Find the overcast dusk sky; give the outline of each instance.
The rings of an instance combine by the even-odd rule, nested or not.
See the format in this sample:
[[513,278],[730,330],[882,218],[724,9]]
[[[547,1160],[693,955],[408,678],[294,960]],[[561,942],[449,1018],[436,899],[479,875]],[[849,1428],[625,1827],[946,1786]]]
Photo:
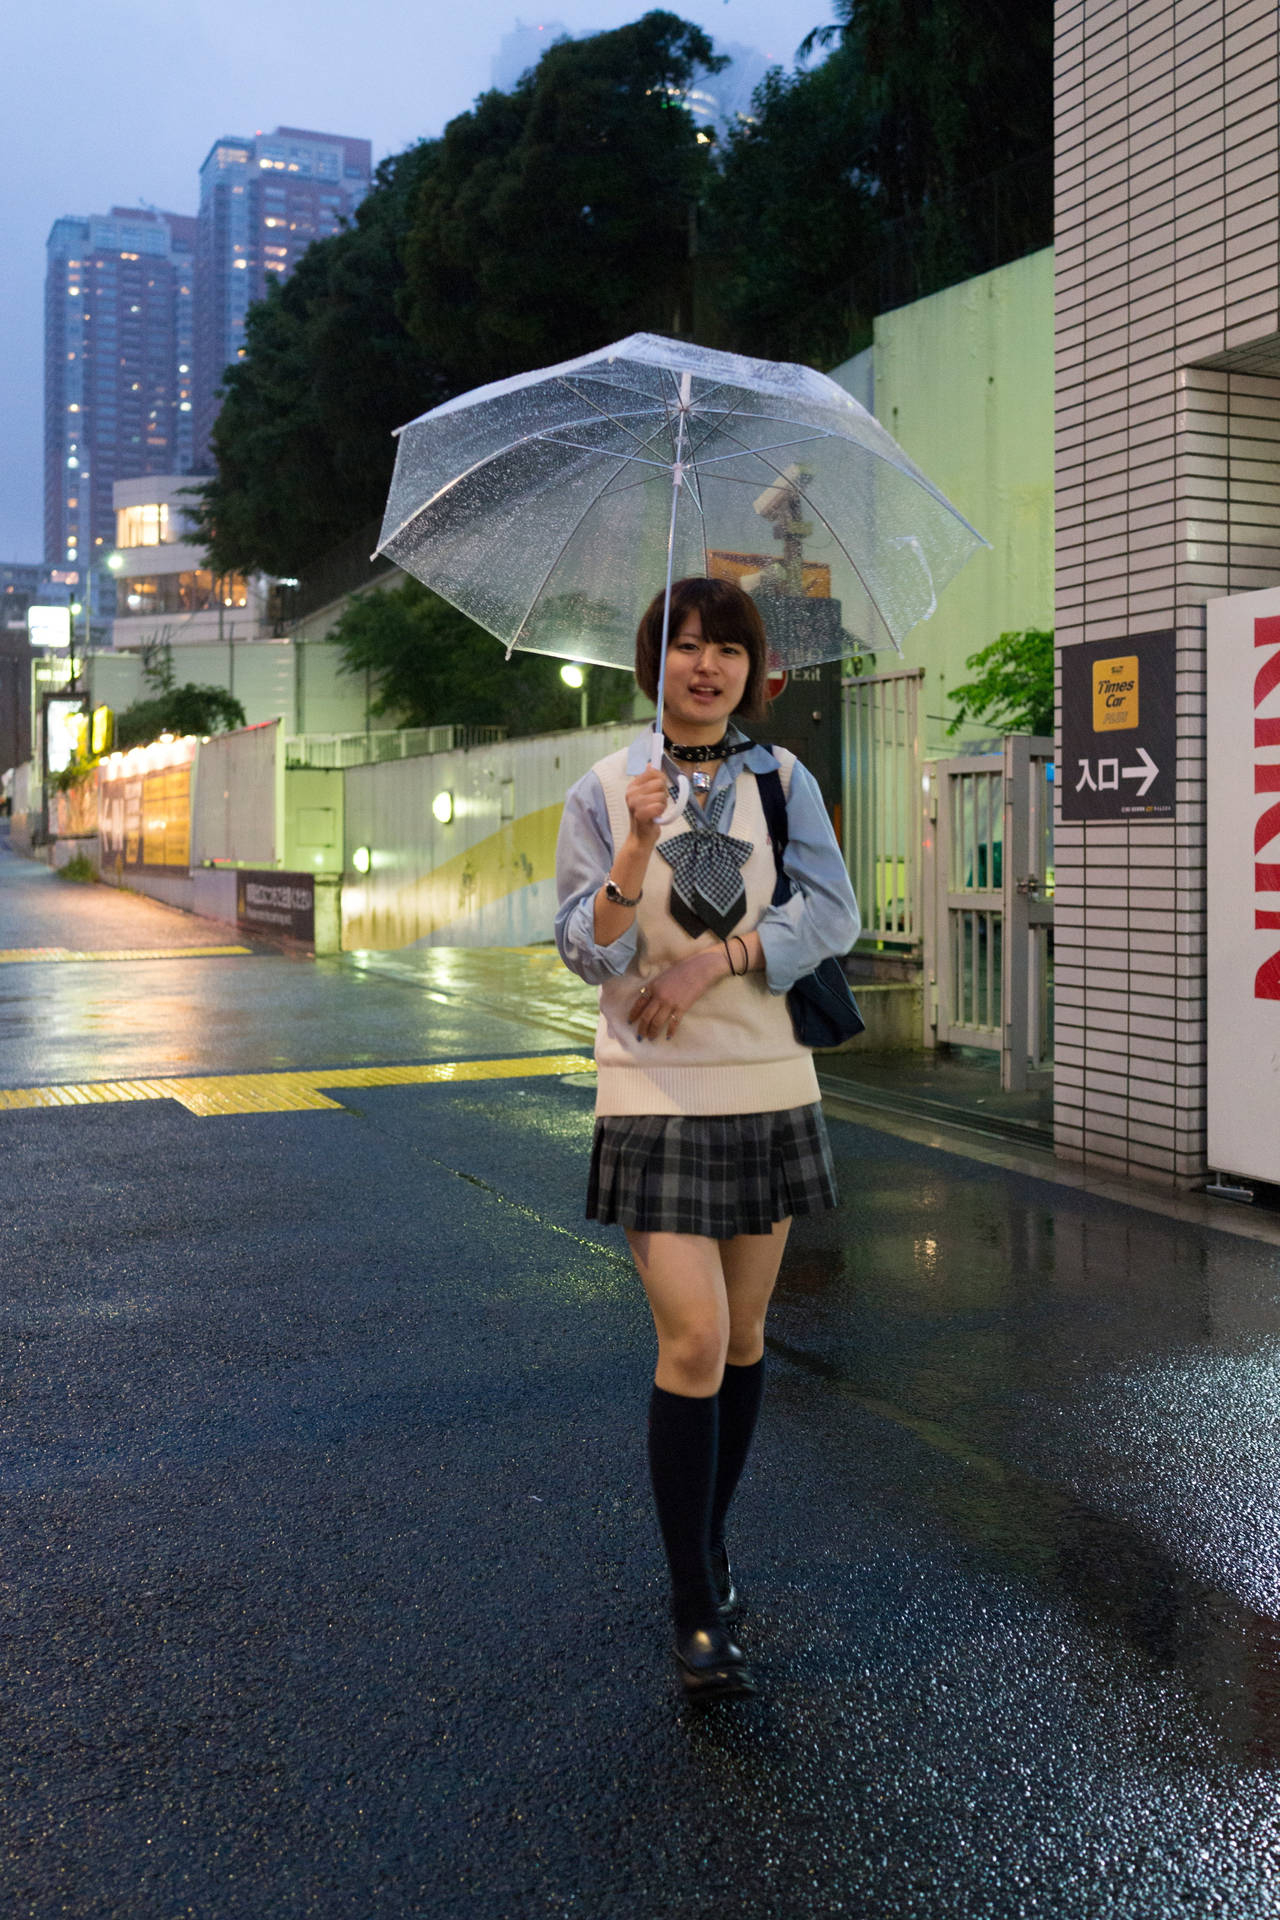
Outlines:
[[[44,246],[54,219],[146,202],[174,212],[196,212],[199,167],[216,138],[288,125],[371,138],[375,161],[441,129],[487,87],[501,39],[518,24],[554,18],[574,33],[623,25],[646,11],[643,0],[559,0],[542,15],[501,0],[409,4],[402,0],[78,0],[41,6],[32,0],[8,10],[4,36],[5,110],[0,119],[0,249],[5,278],[0,310],[0,562],[42,559],[42,357]],[[703,26],[717,43],[754,46],[770,63],[792,68],[803,35],[831,18],[830,0],[673,0],[671,10]]]

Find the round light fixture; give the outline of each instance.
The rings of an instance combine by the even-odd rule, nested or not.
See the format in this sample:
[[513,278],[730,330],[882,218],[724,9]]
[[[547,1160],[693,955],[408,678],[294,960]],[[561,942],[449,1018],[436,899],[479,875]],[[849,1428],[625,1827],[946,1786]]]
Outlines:
[[581,689],[584,684],[585,675],[582,666],[575,662],[568,662],[561,667],[560,672],[561,680],[569,687],[575,689]]
[[432,804],[432,811],[436,820],[442,824],[449,824],[454,819],[454,801],[452,793],[448,790],[437,793]]
[[371,852],[367,846],[360,846],[355,849],[352,857],[353,865],[356,871],[362,874],[367,874],[371,867]]

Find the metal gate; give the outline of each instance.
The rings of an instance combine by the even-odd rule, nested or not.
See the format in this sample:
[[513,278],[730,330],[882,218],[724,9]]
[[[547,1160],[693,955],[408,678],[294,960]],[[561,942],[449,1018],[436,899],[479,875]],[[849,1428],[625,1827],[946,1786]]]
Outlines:
[[863,920],[862,938],[901,948],[916,948],[921,938],[921,779],[918,708],[923,669],[907,669],[844,680],[844,785],[842,815],[844,853]]
[[1001,1087],[1024,1091],[1033,1075],[1049,1071],[1052,1057],[1053,742],[1042,738],[1010,736],[999,754],[961,757],[931,764],[926,777],[924,961],[934,1043],[990,1048],[1001,1053]]

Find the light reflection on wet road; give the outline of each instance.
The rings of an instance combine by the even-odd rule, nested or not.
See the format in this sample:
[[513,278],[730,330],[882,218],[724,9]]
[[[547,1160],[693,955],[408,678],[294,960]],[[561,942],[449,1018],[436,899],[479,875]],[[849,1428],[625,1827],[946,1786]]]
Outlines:
[[[4,1522],[0,1896],[13,1913],[476,1915],[1019,1916],[1259,1916],[1275,1912],[1280,1839],[1280,1258],[1272,1245],[1127,1207],[891,1132],[835,1121],[843,1207],[797,1227],[772,1321],[768,1410],[734,1545],[763,1696],[739,1711],[688,1716],[672,1693],[642,1452],[650,1335],[619,1241],[581,1220],[590,1084],[575,1076],[341,1091],[342,1111],[197,1119],[168,1103],[0,1115],[0,1493]],[[583,1038],[578,1002],[528,960],[438,967],[427,998],[420,972],[260,954],[237,958],[0,969],[0,1084],[566,1051]],[[139,903],[77,893],[44,875],[0,853],[0,946],[55,944],[120,946],[193,943],[192,922]]]

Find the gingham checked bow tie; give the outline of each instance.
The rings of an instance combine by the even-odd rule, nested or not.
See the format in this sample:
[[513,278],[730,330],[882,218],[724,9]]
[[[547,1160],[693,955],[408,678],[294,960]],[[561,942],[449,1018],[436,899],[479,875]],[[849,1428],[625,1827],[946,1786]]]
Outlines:
[[719,832],[719,822],[733,788],[727,787],[708,801],[704,811],[691,799],[684,812],[689,831],[660,842],[657,850],[672,870],[670,911],[680,926],[694,938],[709,929],[723,939],[740,920],[747,904],[741,870],[753,850],[753,843]]

